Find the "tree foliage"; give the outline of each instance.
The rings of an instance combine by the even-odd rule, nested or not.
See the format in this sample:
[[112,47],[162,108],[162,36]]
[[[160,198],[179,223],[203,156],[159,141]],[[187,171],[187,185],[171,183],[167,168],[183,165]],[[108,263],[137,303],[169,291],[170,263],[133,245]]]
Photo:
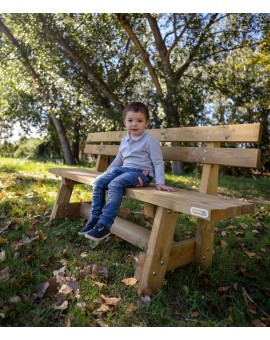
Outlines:
[[[138,100],[145,102],[152,112],[152,127],[167,127],[230,123],[264,122],[264,146],[269,144],[269,43],[269,14],[176,13],[150,14],[131,13],[107,14],[103,13],[37,14],[1,14],[2,25],[0,40],[0,87],[3,94],[0,100],[0,124],[2,133],[12,132],[12,125],[18,121],[26,128],[33,125],[40,129],[50,131],[49,135],[53,137],[52,128],[56,131],[62,148],[66,163],[79,161],[79,153],[88,132],[123,128],[121,111],[128,102]],[[14,42],[6,35],[3,27],[8,28],[14,38]]]

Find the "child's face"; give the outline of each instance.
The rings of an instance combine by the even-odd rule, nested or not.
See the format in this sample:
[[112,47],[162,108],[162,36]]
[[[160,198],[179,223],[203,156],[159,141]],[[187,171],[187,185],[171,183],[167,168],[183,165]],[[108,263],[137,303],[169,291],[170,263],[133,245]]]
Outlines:
[[145,128],[149,125],[149,121],[147,120],[146,120],[145,116],[142,112],[138,112],[128,111],[126,115],[124,123],[126,127],[128,132],[129,132],[131,137],[139,136],[140,135],[144,132]]

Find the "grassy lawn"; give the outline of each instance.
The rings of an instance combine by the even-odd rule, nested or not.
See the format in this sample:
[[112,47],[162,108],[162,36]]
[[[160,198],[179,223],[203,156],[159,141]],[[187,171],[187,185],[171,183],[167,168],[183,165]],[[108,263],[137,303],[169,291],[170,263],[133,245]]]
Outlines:
[[[48,173],[48,168],[57,166],[52,164],[0,158],[0,326],[26,327],[77,326],[154,327],[158,326],[189,327],[197,326],[206,327],[235,327],[270,326],[270,178],[239,178],[227,176],[221,177],[219,185],[220,193],[237,198],[244,198],[256,202],[256,213],[252,216],[244,216],[217,223],[215,239],[215,254],[213,260],[213,266],[204,272],[200,272],[195,265],[188,265],[166,274],[166,282],[162,290],[148,301],[141,301],[137,295],[137,285],[130,279],[134,276],[135,259],[141,250],[118,238],[114,237],[92,250],[86,238],[77,235],[78,230],[85,224],[81,218],[60,220],[50,224],[49,217],[56,196],[59,180]],[[149,222],[142,213],[142,203],[125,198],[120,214],[141,225],[145,225]],[[195,220],[182,215],[178,218],[176,238],[181,239],[188,238],[194,235]],[[198,190],[198,179],[195,175],[177,176],[167,174],[167,184]],[[77,186],[72,198],[75,201],[90,201],[92,192],[88,186]]]

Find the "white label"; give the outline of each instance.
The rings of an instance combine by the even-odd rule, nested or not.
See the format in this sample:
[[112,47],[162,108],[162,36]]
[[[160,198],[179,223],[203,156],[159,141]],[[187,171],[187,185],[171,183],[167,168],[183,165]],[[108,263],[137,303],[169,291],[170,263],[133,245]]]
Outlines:
[[191,215],[196,216],[202,218],[208,218],[209,216],[209,212],[205,209],[195,207],[191,207],[190,210]]

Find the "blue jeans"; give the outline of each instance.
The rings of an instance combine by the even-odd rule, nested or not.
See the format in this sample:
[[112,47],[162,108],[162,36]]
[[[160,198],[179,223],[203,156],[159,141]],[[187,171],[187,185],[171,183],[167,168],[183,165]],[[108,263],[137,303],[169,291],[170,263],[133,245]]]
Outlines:
[[[106,172],[98,176],[95,180],[93,184],[93,194],[91,210],[91,220],[100,223],[109,228],[111,227],[113,223],[121,204],[123,197],[124,193],[124,189],[130,187],[141,187],[149,185],[153,177],[139,169],[137,169],[126,167],[116,167],[118,168],[113,168]],[[106,190],[108,190],[108,196],[107,201],[105,206]]]

